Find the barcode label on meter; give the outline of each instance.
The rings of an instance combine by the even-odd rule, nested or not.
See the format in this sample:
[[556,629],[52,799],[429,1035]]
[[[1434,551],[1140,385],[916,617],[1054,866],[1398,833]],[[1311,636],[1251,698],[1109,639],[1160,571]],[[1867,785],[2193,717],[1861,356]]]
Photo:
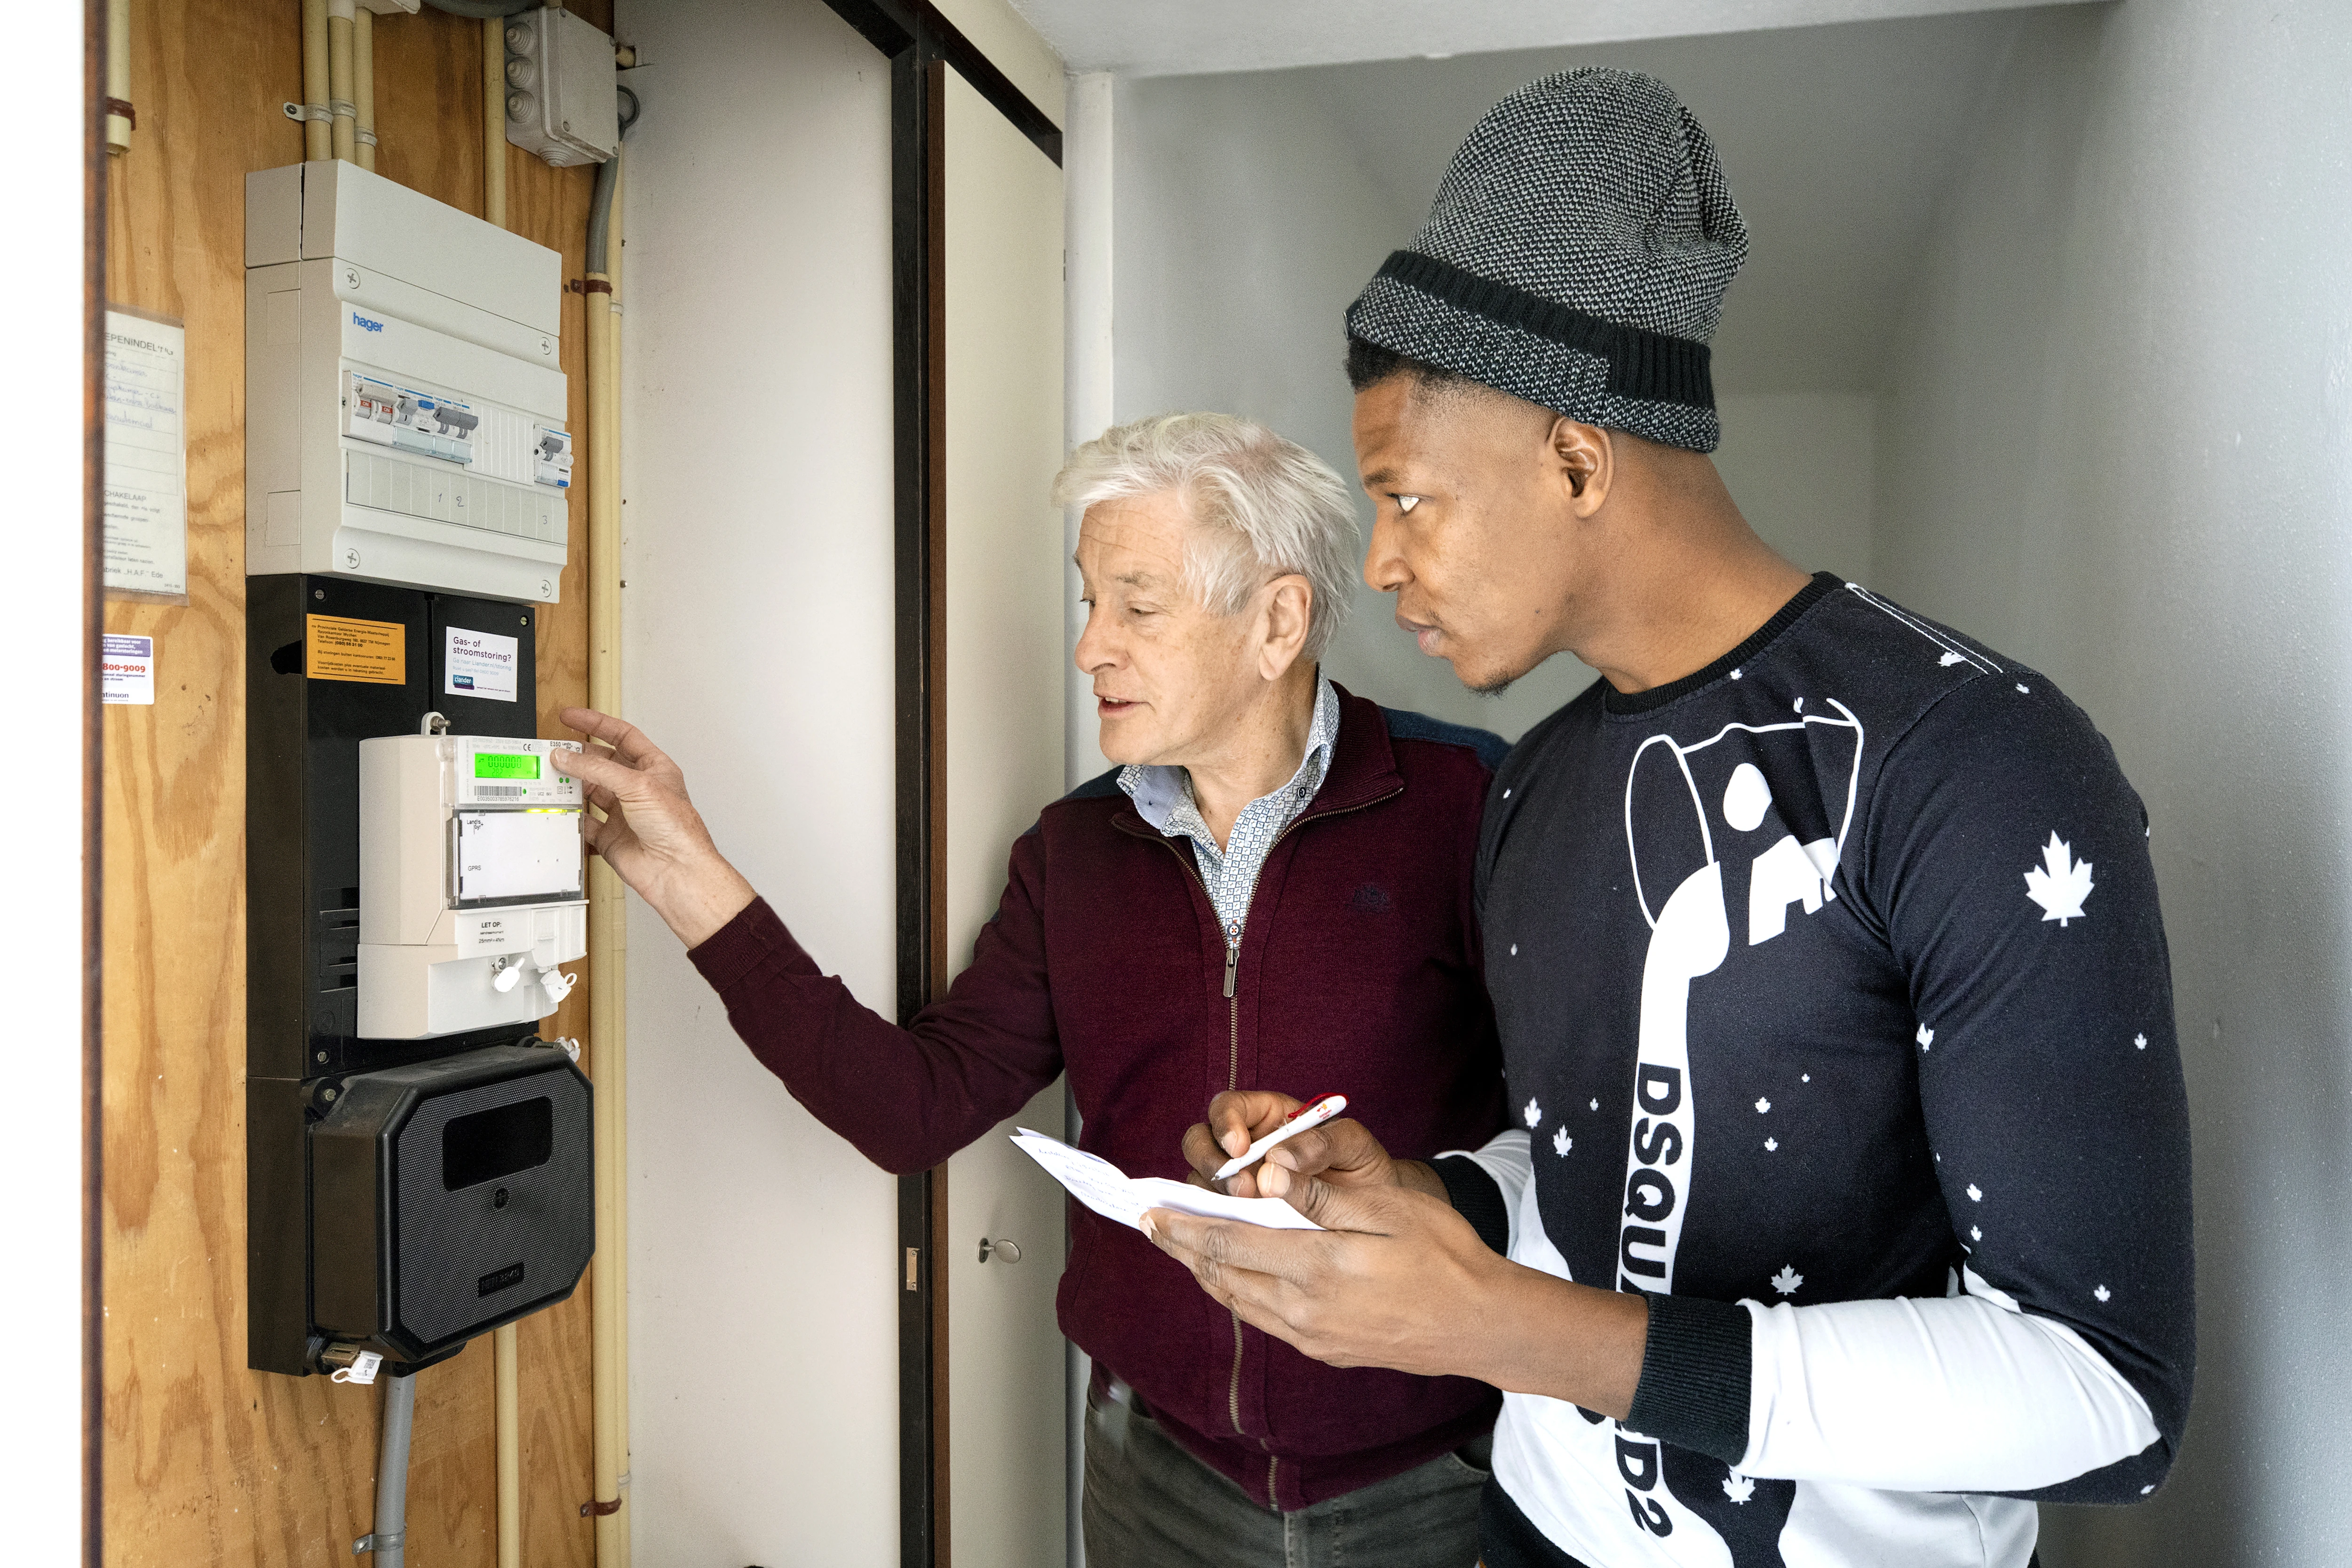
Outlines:
[[477,784],[471,792],[476,799],[524,799],[530,793],[526,786],[484,784]]

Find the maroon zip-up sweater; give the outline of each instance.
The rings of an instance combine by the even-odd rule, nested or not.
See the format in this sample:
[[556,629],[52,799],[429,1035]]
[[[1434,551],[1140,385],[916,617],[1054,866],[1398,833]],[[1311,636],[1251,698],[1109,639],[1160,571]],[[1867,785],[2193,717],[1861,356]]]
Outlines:
[[[1351,1112],[1400,1157],[1480,1145],[1503,1124],[1503,1082],[1473,907],[1472,877],[1482,805],[1504,744],[1493,735],[1378,707],[1342,690],[1337,748],[1318,793],[1273,845],[1255,885],[1230,980],[1221,927],[1185,840],[1166,837],[1141,819],[1108,773],[1051,805],[1012,848],[1007,890],[948,995],[902,1030],[861,1005],[797,943],[762,900],[691,952],[748,1046],[814,1115],[893,1173],[933,1167],[1012,1115],[1065,1069],[1083,1121],[1082,1145],[1133,1175],[1184,1176],[1180,1138],[1216,1093],[1233,1086],[1349,1095]],[[1463,1445],[1492,1424],[1498,1395],[1479,1382],[1323,1365],[1240,1321],[1139,1234],[1072,1203],[1069,1259],[1057,1293],[1062,1331],[1143,1397],[1160,1424],[1192,1453],[1268,1505],[1292,1510],[1401,1473]]]

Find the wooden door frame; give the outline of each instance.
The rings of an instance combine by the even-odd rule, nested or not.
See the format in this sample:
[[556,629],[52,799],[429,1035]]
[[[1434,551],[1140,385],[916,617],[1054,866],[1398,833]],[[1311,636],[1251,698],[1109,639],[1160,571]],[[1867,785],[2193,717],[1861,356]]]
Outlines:
[[[896,782],[897,1013],[902,1027],[946,991],[950,976],[946,945],[945,307],[945,81],[950,67],[1056,165],[1063,163],[1061,130],[927,0],[826,0],[826,5],[890,59],[894,376],[894,628]],[[946,1568],[950,1561],[945,1166],[899,1178],[898,1241],[900,1568]]]
[[103,1380],[102,1002],[101,970],[102,932],[103,710],[99,690],[102,619],[104,425],[103,382],[108,154],[105,135],[108,7],[102,0],[84,0],[83,224],[83,558],[82,567],[84,721],[81,741],[82,860],[81,896],[82,1127],[81,1208],[82,1560],[90,1568],[102,1564],[104,1388]]

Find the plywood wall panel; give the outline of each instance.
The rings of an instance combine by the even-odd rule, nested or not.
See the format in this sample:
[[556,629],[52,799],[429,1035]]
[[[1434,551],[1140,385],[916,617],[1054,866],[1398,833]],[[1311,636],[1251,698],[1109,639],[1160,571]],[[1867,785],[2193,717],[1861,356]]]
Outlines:
[[[106,710],[105,1558],[110,1565],[342,1563],[372,1517],[378,1400],[372,1391],[250,1373],[244,1368],[244,804],[243,181],[247,172],[299,161],[301,135],[278,105],[299,95],[299,6],[291,0],[132,0],[134,147],[110,165],[108,284],[111,300],[182,317],[187,325],[190,535],[187,605],[109,604],[106,629],[157,638],[157,703]],[[379,172],[467,211],[480,211],[479,26],[430,12],[376,25]],[[591,1491],[587,1286],[569,1302],[524,1322],[520,1335],[527,1562],[583,1566],[592,1560],[590,1528],[577,1511]],[[452,1568],[496,1560],[491,1354],[481,1342],[420,1376],[408,1521],[415,1561]],[[556,170],[509,151],[510,226],[564,254],[567,278],[580,274],[592,172]],[[554,710],[584,695],[585,556],[575,547],[559,605],[539,616],[541,733],[552,733]],[[580,303],[567,295],[562,331],[574,427],[586,424]],[[560,1033],[584,1035],[589,975],[555,1021]],[[608,26],[608,3],[574,7]],[[584,538],[584,465],[573,536]]]

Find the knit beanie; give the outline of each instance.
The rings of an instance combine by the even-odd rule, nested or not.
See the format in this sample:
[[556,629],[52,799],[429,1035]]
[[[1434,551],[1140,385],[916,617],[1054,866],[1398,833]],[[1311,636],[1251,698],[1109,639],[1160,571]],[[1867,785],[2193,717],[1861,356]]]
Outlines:
[[1667,86],[1646,74],[1586,67],[1542,78],[1503,100],[1478,122],[1454,157],[1411,248],[1393,252],[1346,314],[1349,335],[1586,422],[1698,452],[1713,451],[1719,438],[1708,361],[1724,291],[1746,258],[1746,232],[1708,136]]

